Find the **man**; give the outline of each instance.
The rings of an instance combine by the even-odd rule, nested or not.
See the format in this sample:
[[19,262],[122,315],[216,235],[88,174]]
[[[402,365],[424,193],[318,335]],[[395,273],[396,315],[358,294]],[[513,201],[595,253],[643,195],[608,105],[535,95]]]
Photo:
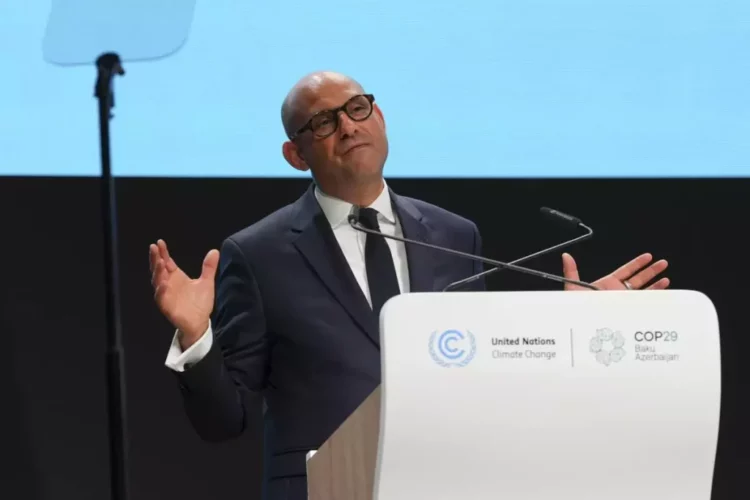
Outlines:
[[[158,307],[177,330],[166,363],[177,374],[187,413],[197,432],[207,440],[227,440],[244,432],[246,415],[266,403],[266,498],[273,500],[301,500],[306,498],[305,454],[319,447],[380,383],[378,316],[384,302],[398,293],[442,290],[449,283],[482,271],[479,264],[421,247],[365,235],[349,226],[347,219],[354,206],[362,207],[360,223],[371,228],[475,254],[481,253],[481,238],[474,223],[428,203],[397,195],[384,184],[383,171],[388,151],[383,112],[356,81],[339,74],[322,72],[308,75],[293,87],[282,106],[282,121],[289,140],[283,144],[283,156],[296,170],[311,171],[315,183],[296,201],[224,240],[221,250],[207,253],[200,278],[190,280],[170,257],[165,241],[150,246],[151,275]],[[641,270],[652,258],[647,253],[596,283],[604,289],[642,288],[667,267],[663,260]],[[564,274],[577,280],[578,276],[572,256],[563,256]],[[667,278],[655,282],[650,288],[666,288]],[[483,289],[483,282],[476,282],[473,289]]]

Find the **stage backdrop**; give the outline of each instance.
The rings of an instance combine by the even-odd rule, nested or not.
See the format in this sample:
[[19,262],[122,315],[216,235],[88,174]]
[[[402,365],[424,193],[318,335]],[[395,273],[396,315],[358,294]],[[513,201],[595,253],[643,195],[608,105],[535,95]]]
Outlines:
[[[2,488],[25,500],[58,499],[100,500],[108,498],[102,247],[98,184],[96,178],[5,178],[0,178],[0,211],[2,218],[0,313],[3,347],[0,351],[0,392],[3,396],[0,456],[4,461]],[[567,235],[564,230],[539,215],[538,208],[544,204],[577,215],[596,230],[594,239],[572,250],[579,263],[583,280],[596,278],[644,251],[669,260],[673,287],[700,290],[716,303],[722,332],[723,381],[721,428],[713,500],[738,500],[745,496],[749,440],[747,401],[750,373],[744,356],[750,349],[747,333],[748,283],[750,277],[744,240],[747,230],[749,180],[471,180],[391,179],[389,184],[399,192],[433,202],[476,221],[484,236],[486,255],[508,261],[548,245]],[[176,498],[187,500],[257,498],[261,473],[259,419],[241,440],[217,445],[203,443],[194,435],[182,411],[175,379],[163,364],[173,330],[153,306],[148,263],[148,243],[164,237],[179,264],[195,275],[207,250],[220,246],[223,238],[300,196],[310,181],[298,179],[193,179],[131,178],[118,181],[122,300],[126,359],[132,499],[145,500]],[[503,271],[488,282],[492,290],[556,289],[558,285]],[[539,269],[560,273],[559,255],[529,263]]]
[[116,80],[118,176],[282,177],[303,175],[287,166],[279,153],[281,100],[296,80],[309,71],[331,69],[357,78],[383,108],[391,137],[391,177],[750,177],[750,65],[746,56],[750,37],[750,3],[745,0],[609,0],[600,3],[587,0],[433,0],[429,2],[329,0],[317,3],[301,0],[271,2],[171,0],[132,1],[124,0],[28,0],[21,2],[0,2],[0,46],[14,48],[0,52],[0,69],[15,78],[1,78],[0,175],[96,175],[98,154],[91,107],[95,57],[105,50],[116,50],[125,60],[126,75]]

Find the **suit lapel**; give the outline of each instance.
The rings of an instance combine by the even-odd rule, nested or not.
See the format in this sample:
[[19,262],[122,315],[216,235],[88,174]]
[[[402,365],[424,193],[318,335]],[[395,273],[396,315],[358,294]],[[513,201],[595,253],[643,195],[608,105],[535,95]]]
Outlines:
[[[409,272],[410,292],[429,292],[434,291],[434,262],[436,250],[413,244],[405,243]],[[411,239],[430,244],[430,230],[423,215],[413,203],[408,199],[397,195],[391,191],[391,196],[394,206],[399,217],[405,238]]]
[[378,323],[338,244],[330,225],[315,198],[312,186],[299,201],[293,230],[299,234],[293,243],[320,279],[336,299],[375,344],[379,345]]

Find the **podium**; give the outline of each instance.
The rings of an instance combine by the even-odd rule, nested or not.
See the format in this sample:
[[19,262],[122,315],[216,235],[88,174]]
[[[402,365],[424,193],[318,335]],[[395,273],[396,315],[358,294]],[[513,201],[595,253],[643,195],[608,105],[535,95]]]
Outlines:
[[686,290],[612,292],[487,292],[403,294],[388,301],[380,317],[382,383],[307,461],[309,500],[633,500],[710,500],[719,427],[721,378],[719,330],[715,307],[704,294]]

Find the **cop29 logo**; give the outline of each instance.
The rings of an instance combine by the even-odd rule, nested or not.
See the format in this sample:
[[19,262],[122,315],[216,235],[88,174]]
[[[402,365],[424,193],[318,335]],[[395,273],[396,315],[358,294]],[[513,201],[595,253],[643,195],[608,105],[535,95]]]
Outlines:
[[464,332],[457,330],[447,330],[440,333],[436,331],[431,334],[429,341],[429,353],[433,360],[439,365],[446,367],[463,367],[469,364],[476,355],[476,340],[473,334],[468,331]]
[[606,366],[620,361],[624,358],[626,353],[624,349],[625,339],[620,331],[614,331],[609,328],[596,329],[596,335],[590,339],[590,351],[594,354],[597,361]]

